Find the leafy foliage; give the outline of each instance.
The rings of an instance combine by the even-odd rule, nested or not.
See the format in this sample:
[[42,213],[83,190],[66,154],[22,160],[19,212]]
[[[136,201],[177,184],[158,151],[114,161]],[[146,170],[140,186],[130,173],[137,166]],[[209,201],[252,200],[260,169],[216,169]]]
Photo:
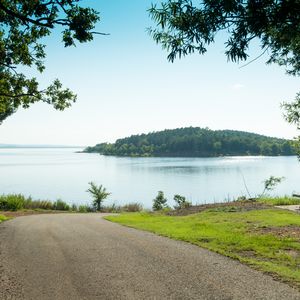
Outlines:
[[93,32],[96,22],[100,19],[98,13],[93,9],[86,7],[82,7],[78,5],[79,0],[16,0],[12,1],[8,0],[0,0],[0,123],[20,107],[27,108],[34,103],[40,101],[53,105],[55,109],[62,110],[70,106],[76,99],[76,95],[68,89],[64,88],[57,78],[49,87],[41,89],[36,78],[29,78],[19,70],[25,67],[35,67],[41,73],[45,70],[44,61],[46,56],[45,45],[40,42],[42,39],[50,35],[53,29],[60,26],[63,29],[62,34],[62,41],[66,47],[74,45],[76,40],[81,43],[91,41],[95,32]]
[[139,212],[143,210],[143,205],[137,202],[134,202],[126,204],[125,205],[121,207],[121,211],[126,212]]
[[0,210],[4,210],[15,211],[25,209],[34,209],[53,210],[57,210],[68,211],[70,210],[70,206],[65,202],[59,199],[57,201],[53,202],[46,200],[34,200],[30,197],[25,197],[24,195],[20,194],[10,194],[6,195],[0,195]]
[[263,197],[265,193],[265,192],[273,190],[276,186],[284,180],[284,177],[279,177],[271,176],[263,182],[264,184],[264,189],[260,197]]
[[24,208],[26,200],[26,199],[23,195],[19,194],[11,194],[9,195],[4,195],[0,196],[0,210],[7,210],[16,211]]
[[176,203],[175,209],[182,209],[187,208],[191,206],[191,202],[187,201],[185,197],[177,194],[173,196],[175,197],[173,198]]
[[157,196],[156,197],[153,201],[153,205],[152,207],[154,211],[159,211],[165,209],[163,208],[167,208],[167,198],[165,198],[163,191],[159,191]]
[[70,207],[67,203],[60,199],[56,200],[53,204],[53,208],[54,210],[65,211],[69,211],[70,209]]
[[107,192],[105,187],[104,187],[101,185],[97,186],[94,182],[91,182],[89,183],[90,187],[87,191],[88,192],[91,194],[94,199],[93,204],[97,211],[101,211],[103,201],[112,193]]
[[287,140],[268,137],[256,134],[238,131],[225,130],[215,131],[205,128],[189,127],[150,133],[148,134],[135,135],[122,139],[117,140],[114,144],[110,144],[104,143],[85,149],[86,152],[97,152],[106,155],[129,156],[188,156],[192,157],[230,155],[295,155],[295,150],[292,143]]
[[[300,94],[299,92],[296,96],[295,100],[293,102],[289,103],[286,102],[282,105],[285,110],[285,119],[291,124],[297,125],[296,126],[299,131],[300,129]],[[300,160],[300,137],[299,135],[296,139],[295,148],[296,146],[296,151],[298,155],[298,156]]]
[[160,7],[153,5],[149,11],[152,18],[155,22],[158,29],[150,29],[150,32],[156,42],[162,44],[162,47],[169,51],[168,59],[172,61],[178,56],[180,57],[195,52],[203,54],[207,51],[206,47],[215,41],[216,34],[223,30],[229,35],[225,44],[226,48],[225,54],[229,60],[236,62],[242,61],[248,58],[249,44],[255,39],[259,39],[261,47],[264,53],[267,49],[270,56],[268,63],[277,63],[286,67],[289,74],[296,75],[300,75],[300,1],[296,0],[284,1],[266,0],[268,1],[254,1],[250,0],[244,1],[237,0],[213,1],[209,0],[197,1],[197,4],[190,0],[169,0],[162,3]]

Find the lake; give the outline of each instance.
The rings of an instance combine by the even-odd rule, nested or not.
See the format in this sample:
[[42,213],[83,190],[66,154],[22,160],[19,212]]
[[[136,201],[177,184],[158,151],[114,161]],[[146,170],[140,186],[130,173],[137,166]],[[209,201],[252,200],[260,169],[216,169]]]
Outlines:
[[0,149],[0,193],[22,193],[35,199],[44,199],[55,200],[60,198],[70,203],[89,203],[91,199],[87,192],[88,182],[93,181],[99,184],[103,184],[112,194],[106,203],[124,204],[135,201],[142,203],[146,207],[151,207],[153,199],[159,190],[164,191],[171,204],[174,193],[186,196],[192,203],[210,203],[227,200],[242,195],[246,195],[245,182],[252,197],[262,192],[263,188],[263,181],[271,175],[278,176],[284,176],[285,180],[273,191],[271,195],[290,195],[294,192],[300,192],[300,164],[296,157],[231,157],[209,158],[129,158],[107,157],[98,154],[74,153],[80,149],[63,148],[59,149],[47,149],[43,148],[27,149],[16,148],[18,149]]

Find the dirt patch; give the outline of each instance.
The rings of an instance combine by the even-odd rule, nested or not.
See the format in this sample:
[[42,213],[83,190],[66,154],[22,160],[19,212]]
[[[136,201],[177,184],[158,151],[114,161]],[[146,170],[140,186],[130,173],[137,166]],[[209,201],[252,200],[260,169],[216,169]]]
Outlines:
[[298,259],[300,255],[299,251],[297,251],[293,249],[286,249],[285,252],[287,254],[293,258],[294,259]]
[[252,232],[256,232],[262,234],[271,234],[277,237],[284,238],[292,238],[300,240],[300,226],[292,225],[288,225],[290,226],[274,227],[260,227],[253,230],[252,231]]
[[221,203],[207,204],[192,206],[187,208],[171,211],[166,214],[171,215],[175,215],[182,216],[197,213],[202,212],[206,210],[210,210],[218,212],[238,212],[245,211],[258,210],[270,208],[270,206],[265,204],[254,201],[247,200],[245,201],[236,201],[225,203]]
[[253,250],[241,250],[243,251],[238,251],[237,254],[242,257],[249,258],[257,258],[257,255],[255,251]]

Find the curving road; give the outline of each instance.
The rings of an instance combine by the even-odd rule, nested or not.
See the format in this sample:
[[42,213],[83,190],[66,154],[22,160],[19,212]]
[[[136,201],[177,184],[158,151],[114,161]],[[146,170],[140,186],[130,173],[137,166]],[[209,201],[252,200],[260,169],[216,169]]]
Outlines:
[[175,241],[148,233],[124,227],[104,220],[98,214],[57,214],[55,215],[37,215],[17,218],[0,224],[0,299],[31,299],[35,300],[52,299],[74,300],[81,299],[193,299],[239,299],[300,299],[300,292],[271,278],[230,259],[186,243]]

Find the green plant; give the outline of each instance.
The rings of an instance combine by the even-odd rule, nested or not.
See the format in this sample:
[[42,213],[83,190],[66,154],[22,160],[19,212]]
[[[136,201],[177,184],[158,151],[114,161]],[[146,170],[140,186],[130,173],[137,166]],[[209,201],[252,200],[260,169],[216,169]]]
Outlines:
[[89,183],[90,187],[87,191],[88,192],[91,194],[94,199],[93,201],[93,205],[97,211],[101,211],[103,201],[112,193],[107,192],[105,187],[102,185],[97,186],[94,182],[91,182]]
[[70,209],[70,206],[65,202],[60,199],[59,199],[55,201],[53,205],[54,210],[67,211],[71,210]]
[[173,196],[175,197],[173,198],[176,203],[176,206],[173,207],[176,209],[180,209],[187,208],[191,206],[191,202],[187,201],[185,197],[177,194]]
[[263,180],[264,185],[264,189],[260,197],[263,197],[267,191],[269,191],[274,190],[276,186],[284,180],[284,177],[280,177],[270,176],[269,178],[264,181]]
[[78,211],[78,206],[76,204],[72,204],[71,209],[71,211],[76,212]]
[[259,199],[258,202],[274,206],[287,205],[300,205],[300,200],[299,198],[295,198],[286,196],[284,197],[274,197],[270,198],[266,197],[262,198]]
[[121,208],[122,211],[127,212],[139,212],[143,210],[143,205],[139,203],[129,203],[125,205]]
[[9,218],[3,215],[0,215],[0,223],[9,219]]
[[2,195],[0,198],[0,209],[3,210],[9,210],[16,211],[24,208],[24,204],[26,199],[23,195],[19,194],[11,194],[7,195]]
[[30,197],[26,199],[24,203],[24,208],[27,209],[40,209],[49,210],[53,210],[53,203],[51,201],[43,200],[34,200]]
[[56,79],[51,85],[45,88],[41,88],[36,78],[26,76],[32,72],[21,72],[27,68],[35,68],[38,72],[42,73],[45,68],[44,62],[46,55],[44,40],[56,28],[61,25],[62,39],[65,47],[74,46],[76,41],[82,43],[87,42],[92,40],[95,33],[93,29],[99,20],[98,12],[93,9],[86,6],[80,6],[77,0],[58,1],[30,0],[18,0],[16,1],[0,1],[0,7],[1,17],[0,22],[1,26],[0,43],[0,67],[1,80],[0,89],[0,123],[19,108],[27,108],[34,103],[39,101],[51,104],[58,110],[62,110],[70,106],[76,99],[76,95],[68,89],[64,89],[60,81]]
[[88,208],[87,205],[80,205],[78,208],[78,212],[83,213],[87,213],[88,212]]
[[116,204],[117,203],[112,203],[114,204],[103,206],[102,208],[102,212],[109,213],[120,213],[122,211],[122,207],[121,206]]
[[158,191],[158,194],[154,200],[153,198],[153,205],[152,207],[154,211],[164,210],[162,209],[167,208],[167,198],[165,198],[163,191]]

